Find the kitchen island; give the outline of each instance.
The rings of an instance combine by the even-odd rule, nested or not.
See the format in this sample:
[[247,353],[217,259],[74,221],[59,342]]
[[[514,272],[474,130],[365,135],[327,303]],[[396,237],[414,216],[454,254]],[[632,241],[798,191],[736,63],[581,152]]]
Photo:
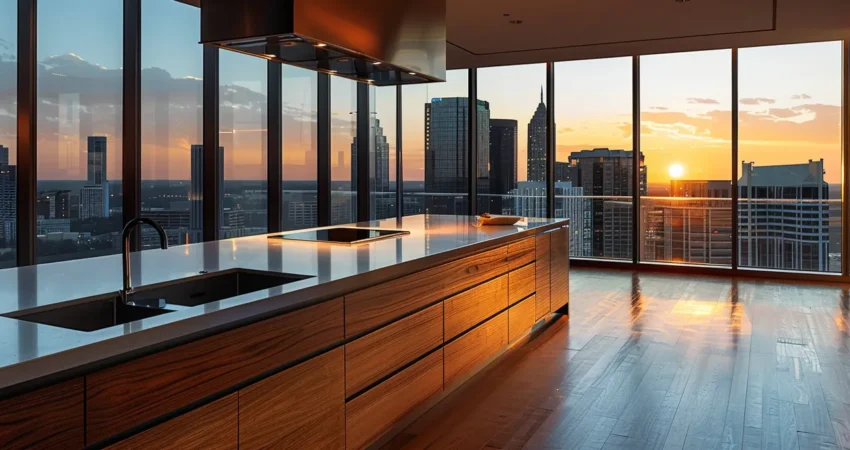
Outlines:
[[191,277],[203,279],[235,271],[283,273],[293,277],[287,283],[213,301],[167,305],[170,312],[89,332],[28,321],[72,302],[86,303],[113,296],[121,287],[121,255],[0,271],[0,435],[0,448],[81,448],[85,447],[144,448],[368,448],[380,444],[398,429],[497,359],[508,347],[521,344],[568,306],[568,228],[565,220],[532,219],[524,226],[474,227],[472,217],[423,215],[357,224],[362,227],[403,229],[410,235],[353,246],[271,239],[262,235],[132,254],[133,279],[139,293],[154,292]]

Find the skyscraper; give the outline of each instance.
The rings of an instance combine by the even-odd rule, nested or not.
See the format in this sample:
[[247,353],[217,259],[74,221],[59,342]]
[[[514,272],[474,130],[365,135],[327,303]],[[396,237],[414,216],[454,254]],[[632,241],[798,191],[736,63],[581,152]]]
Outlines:
[[[108,217],[110,213],[109,196],[109,185],[107,175],[107,138],[103,136],[87,136],[87,183],[81,192],[80,218],[84,220],[91,218]],[[97,194],[101,198],[96,198]]]
[[16,238],[16,166],[9,164],[9,148],[0,145],[0,246],[3,246],[2,242],[5,241],[7,245],[14,246],[14,242]]
[[[389,156],[390,148],[379,119],[375,117],[371,117],[369,141],[370,145],[369,152],[369,176],[370,194],[372,198],[370,202],[370,217],[377,219],[382,219],[394,215],[394,197],[385,194],[390,192],[390,182],[389,178],[390,172]],[[351,145],[351,180],[357,180],[357,157],[358,153],[357,136],[355,136]]]
[[541,94],[540,101],[531,119],[528,124],[527,151],[527,180],[531,181],[546,182],[547,127],[547,108],[544,103],[543,90],[541,86]]
[[[193,144],[190,148],[190,166],[190,186],[188,199],[190,205],[189,226],[192,242],[200,242],[203,225],[203,172],[204,146],[201,144]],[[224,148],[219,146],[218,150],[219,206],[220,224],[224,223],[223,219],[224,189]]]
[[[468,183],[467,171],[469,150],[468,145],[468,99],[464,97],[436,98],[425,104],[425,190],[426,194],[425,209],[432,214],[465,214],[467,209]],[[490,117],[489,102],[477,100],[478,135],[477,188],[480,192],[489,192],[489,139]]]
[[[583,226],[585,239],[590,239],[589,254],[579,255],[597,257],[630,259],[632,255],[632,241],[631,234],[622,230],[630,230],[633,222],[631,197],[633,190],[633,151],[599,148],[570,153],[569,161],[572,169],[573,185],[583,188],[583,194],[593,197],[589,205],[591,213],[582,215],[581,223],[571,223],[571,227]],[[644,155],[640,154],[640,194],[645,196],[647,189],[646,168],[644,164]]]
[[829,185],[824,179],[824,168],[822,159],[817,161],[809,160],[808,163],[757,167],[754,162],[743,162],[739,185],[739,253],[741,266],[774,269],[828,271],[829,267],[828,249],[829,245]]
[[503,196],[517,188],[517,121],[508,119],[491,119],[489,135],[490,143],[489,153],[490,175],[490,196],[486,198],[487,202],[484,206],[487,211],[498,214],[511,214],[516,202],[503,201]]

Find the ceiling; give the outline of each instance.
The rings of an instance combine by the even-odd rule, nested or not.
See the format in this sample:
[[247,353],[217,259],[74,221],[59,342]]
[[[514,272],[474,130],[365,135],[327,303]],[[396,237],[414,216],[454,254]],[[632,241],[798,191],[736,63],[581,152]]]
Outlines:
[[[654,40],[695,36],[773,30],[774,26],[774,0],[693,0],[680,2],[672,0],[449,0],[447,7],[447,34],[449,43],[473,55],[486,55],[534,50]],[[510,21],[522,21],[516,25]]]

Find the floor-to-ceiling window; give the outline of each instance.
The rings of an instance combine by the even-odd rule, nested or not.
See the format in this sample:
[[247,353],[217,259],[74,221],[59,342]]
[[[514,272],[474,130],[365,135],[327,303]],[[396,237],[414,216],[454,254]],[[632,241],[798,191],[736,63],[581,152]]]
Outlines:
[[[155,220],[166,229],[170,246],[202,241],[202,203],[203,185],[202,104],[203,46],[197,42],[200,34],[200,12],[198,8],[170,0],[145,0],[142,4],[141,60],[142,64],[141,81],[141,176],[141,204],[142,214]],[[154,229],[145,226],[142,230],[142,248],[156,248],[160,244]]]
[[331,99],[331,224],[340,224],[353,222],[357,221],[357,166],[356,143],[357,117],[357,82],[332,75],[330,85]]
[[477,183],[478,199],[477,204],[479,212],[538,217],[547,217],[546,191],[547,181],[547,107],[545,103],[546,64],[529,64],[478,69],[477,88],[479,106],[478,123],[478,152]]
[[[632,58],[611,58],[555,63],[555,102],[554,109],[556,129],[555,196],[555,217],[570,219],[570,253],[572,257],[618,259],[632,259],[633,172],[632,115]],[[645,188],[645,180],[641,178],[641,188]]]
[[37,259],[39,263],[96,256],[120,252],[120,234],[122,227],[122,60],[123,12],[122,3],[111,0],[39,0],[37,23],[37,147],[38,155],[37,180]]
[[644,56],[640,57],[640,98],[641,152],[644,158],[645,188],[641,189],[639,230],[640,261],[730,266],[732,261],[732,195],[731,166],[732,50],[717,50]]
[[748,268],[827,272],[840,272],[842,231],[841,218],[842,167],[841,118],[842,92],[842,42],[816,43],[739,49],[739,161],[734,162],[739,165],[739,267]]
[[0,0],[0,268],[7,268],[16,265],[16,218],[17,130],[17,55],[17,0]]
[[386,87],[378,87],[370,86],[369,90],[370,106],[369,166],[370,204],[370,220],[376,220],[394,217],[396,213],[396,205],[397,201],[395,192],[396,172],[396,142],[397,128],[396,109],[397,91],[394,86]]
[[287,65],[282,65],[282,101],[283,105],[282,124],[283,153],[282,182],[282,230],[288,230],[315,227],[318,223],[317,151],[318,87],[318,73]]
[[220,76],[219,134],[220,156],[223,166],[220,188],[221,198],[219,238],[223,239],[263,233],[267,230],[267,113],[267,60],[228,51],[221,51],[219,64]]
[[467,174],[468,136],[467,130],[468,118],[468,70],[452,70],[447,72],[446,82],[406,86],[402,88],[403,197],[403,215],[413,215],[428,212],[432,214],[467,214],[468,181]]

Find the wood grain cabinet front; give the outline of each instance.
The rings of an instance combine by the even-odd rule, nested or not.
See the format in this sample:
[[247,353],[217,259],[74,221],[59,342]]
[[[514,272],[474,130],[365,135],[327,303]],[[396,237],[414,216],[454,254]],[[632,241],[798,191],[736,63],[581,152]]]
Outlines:
[[556,311],[569,303],[569,229],[565,227],[556,230],[551,233],[551,267],[550,271],[551,275],[550,283],[551,293],[551,310]]
[[508,275],[503,275],[497,278],[449,298],[444,301],[445,309],[445,339],[450,340],[480,323],[489,317],[504,309],[508,306]]
[[86,430],[89,445],[241,383],[340,342],[343,338],[343,299],[333,300],[192,342],[87,375],[86,398]]
[[454,341],[450,342],[444,347],[445,363],[445,386],[448,388],[464,381],[479,370],[493,358],[501,353],[508,344],[508,311],[505,311],[461,336]]
[[509,342],[513,342],[527,333],[533,327],[535,320],[534,314],[535,308],[535,297],[532,295],[511,307],[508,312],[509,332]]
[[535,270],[536,287],[535,304],[535,319],[539,319],[551,312],[550,295],[550,233],[544,233],[535,237],[535,249],[536,253]]
[[5,450],[38,448],[39,449],[81,449],[85,446],[84,435],[84,383],[82,377],[38,390],[32,392],[0,401],[0,448]]
[[527,264],[535,260],[535,237],[529,237],[513,243],[508,244],[508,258],[509,270],[514,270]]
[[149,449],[168,450],[200,449],[207,450],[237,450],[239,446],[239,401],[237,392],[203,406],[149,429],[109,447],[108,450],[145,450]]
[[241,450],[274,448],[279,449],[299,449],[334,450],[344,448],[345,434],[344,351],[342,346],[247,387],[239,392],[239,441]]
[[535,292],[535,281],[536,275],[534,263],[509,272],[509,302],[511,305],[527,297]]
[[441,391],[443,387],[443,352],[439,349],[375,387],[346,403],[346,450],[359,450],[367,447],[389,431],[397,422],[424,402]]
[[400,368],[443,344],[443,303],[438,303],[357,339],[345,345],[345,363],[346,397],[352,396]]

